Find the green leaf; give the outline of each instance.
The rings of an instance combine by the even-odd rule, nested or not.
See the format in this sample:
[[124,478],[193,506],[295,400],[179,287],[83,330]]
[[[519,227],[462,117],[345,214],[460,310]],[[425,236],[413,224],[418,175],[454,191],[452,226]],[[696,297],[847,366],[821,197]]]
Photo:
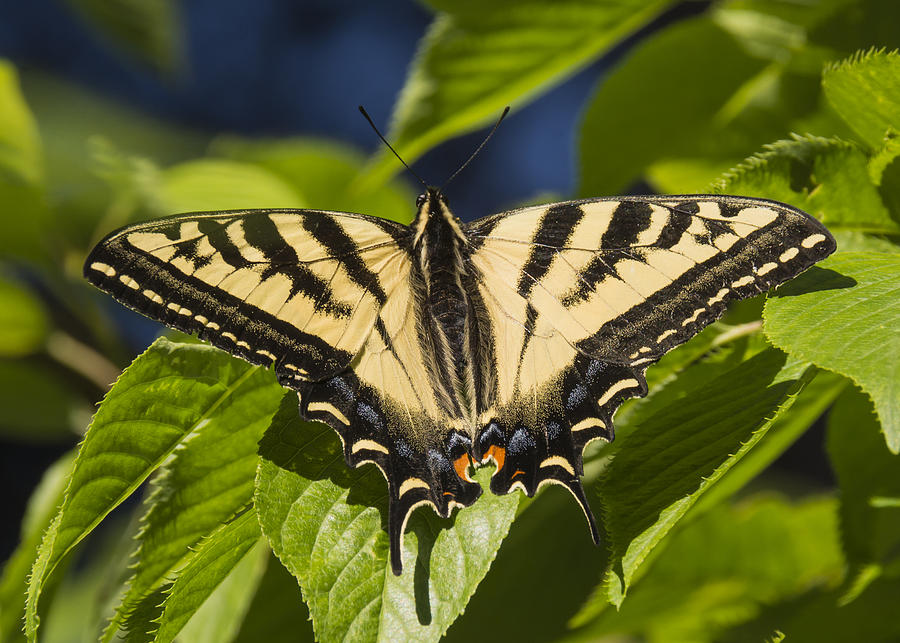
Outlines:
[[34,118],[21,90],[18,75],[14,66],[0,58],[0,207],[8,214],[4,219],[4,232],[0,239],[0,256],[11,256],[42,261],[46,260],[46,243],[43,225],[48,215],[44,196],[44,162],[40,136]]
[[153,490],[147,499],[133,574],[118,614],[106,632],[107,641],[115,632],[115,628],[137,603],[197,556],[196,547],[224,523],[231,519],[251,502],[258,460],[257,445],[277,409],[284,392],[270,371],[256,368],[217,410],[216,414],[193,433],[190,440],[181,445],[161,468],[159,474],[151,483]]
[[58,442],[62,440],[71,441],[73,435],[81,432],[90,420],[93,409],[77,392],[68,374],[43,359],[0,359],[0,408],[4,409],[0,416],[0,434],[9,439],[25,442]]
[[575,640],[593,640],[614,634],[638,636],[651,640],[718,640],[717,635],[724,626],[751,619],[766,604],[786,599],[840,578],[844,562],[839,548],[834,498],[811,499],[795,504],[767,494],[752,496],[735,506],[720,505],[672,534],[665,548],[619,609],[614,611],[598,600],[595,604],[597,609],[580,613],[571,624],[578,629]]
[[22,182],[32,184],[40,183],[43,176],[41,141],[35,121],[21,92],[18,76],[14,66],[0,58],[0,182]]
[[374,215],[403,223],[410,223],[415,212],[414,195],[404,182],[395,180],[363,193],[349,188],[363,166],[363,156],[351,148],[322,140],[304,139],[262,141],[223,137],[214,141],[211,149],[214,154],[257,165],[279,176],[305,196],[309,207]]
[[239,631],[232,643],[256,643],[263,641],[270,643],[314,643],[314,636],[308,610],[303,600],[297,581],[269,550],[268,561],[264,575],[260,581]]
[[91,24],[114,42],[160,70],[167,72],[173,71],[180,59],[180,23],[177,3],[173,0],[67,0],[69,4]]
[[714,163],[723,153],[709,154],[714,149],[731,148],[726,158],[740,158],[763,142],[779,135],[769,130],[760,138],[740,141],[746,136],[735,128],[714,128],[715,117],[746,80],[761,72],[765,64],[747,54],[735,38],[707,16],[675,24],[638,45],[625,61],[602,80],[585,113],[580,139],[581,172],[579,193],[584,196],[620,193],[641,177],[647,166],[656,160],[682,156],[702,158],[712,179],[724,168]]
[[849,384],[846,378],[824,370],[817,370],[812,379],[799,393],[791,406],[783,411],[776,419],[763,440],[723,476],[696,504],[693,511],[699,513],[733,495],[745,487],[774,462],[806,432],[828,409],[841,393]]
[[[529,0],[524,2],[482,3],[444,3],[440,6],[448,11],[437,16],[423,39],[403,90],[395,106],[388,138],[399,154],[409,163],[440,142],[496,119],[505,106],[524,104],[541,92],[565,79],[658,15],[672,0],[621,0],[617,2],[585,3],[578,0],[560,0],[551,4]],[[366,175],[363,185],[378,184],[399,169],[399,164],[390,153],[380,152]]]
[[42,589],[49,576],[66,555],[173,453],[186,437],[228,411],[233,396],[239,396],[244,385],[252,385],[259,369],[210,347],[197,344],[177,344],[161,338],[127,369],[103,401],[79,450],[63,503],[41,542],[28,587],[26,617],[26,633],[30,641],[35,639],[38,627],[37,608]]
[[[602,543],[599,547],[593,544],[584,515],[567,491],[557,485],[548,485],[519,513],[490,570],[466,608],[465,613],[452,625],[445,638],[446,643],[470,643],[474,641],[557,641],[567,632],[567,623],[596,583],[606,565],[606,550]],[[600,507],[595,497],[589,496],[595,511]],[[513,612],[518,616],[505,619],[504,614]]]
[[[78,256],[67,257],[72,263],[72,273],[80,278],[84,250],[112,228],[96,231],[96,224],[110,206],[109,187],[95,174],[96,166],[88,160],[91,141],[98,137],[115,142],[116,146],[129,154],[137,153],[164,166],[204,154],[206,140],[205,136],[128,109],[119,104],[101,98],[81,88],[30,70],[22,75],[23,91],[35,114],[40,114],[40,128],[44,149],[46,182],[48,194],[54,197],[53,211],[44,214],[36,234],[39,240],[70,251]],[[19,216],[12,218],[11,223],[20,226],[26,223],[18,220],[34,211],[41,213],[39,200]],[[20,206],[13,211],[23,212]]]
[[829,419],[827,438],[827,450],[839,483],[841,534],[845,554],[851,566],[852,581],[844,602],[857,597],[898,555],[900,544],[900,509],[896,506],[880,506],[873,500],[881,498],[900,499],[900,455],[890,453],[885,447],[870,399],[856,389],[850,389],[837,401]]
[[779,289],[767,303],[764,314],[766,336],[777,346],[797,357],[849,377],[873,399],[889,448],[895,453],[900,451],[900,410],[896,401],[900,398],[900,313],[900,254],[837,253]]
[[227,641],[235,636],[258,583],[265,568],[268,552],[255,512],[251,509],[206,538],[187,566],[179,573],[166,597],[155,641],[169,643],[184,629],[185,640],[206,641]]
[[892,642],[900,639],[900,621],[896,617],[896,599],[900,592],[900,579],[882,577],[874,581],[862,592],[857,600],[845,605],[841,605],[842,590],[823,591],[817,588],[794,600],[787,600],[767,606],[759,617],[753,621],[743,623],[729,631],[720,633],[716,641],[743,643],[762,640],[777,628],[785,634],[785,641],[804,643],[819,643],[823,641],[866,641]]
[[825,95],[833,107],[871,149],[876,150],[882,146],[888,131],[900,136],[900,54],[896,51],[871,50],[857,54],[826,69],[822,79]]
[[48,330],[47,314],[40,300],[14,280],[7,279],[0,272],[0,357],[18,357],[32,353],[39,349],[45,340]]
[[900,253],[900,246],[893,243],[886,238],[867,234],[857,230],[834,230],[834,235],[837,245],[841,252],[866,252],[889,253]]
[[600,489],[604,507],[605,523],[612,551],[611,566],[607,576],[609,601],[619,606],[644,560],[696,501],[764,437],[777,415],[792,404],[793,398],[805,382],[802,365],[789,361],[781,351],[769,349],[743,363],[708,386],[657,412],[626,438],[609,467]]
[[[451,520],[440,520],[427,508],[412,514],[404,541],[404,574],[394,577],[388,561],[388,539],[384,529],[386,522],[386,484],[378,469],[369,465],[357,470],[347,469],[337,435],[327,426],[300,421],[295,395],[288,395],[263,439],[255,502],[264,534],[281,562],[298,578],[310,611],[317,639],[324,642],[339,640],[437,640],[461,612],[489,567],[514,517],[518,495],[499,497],[487,492],[476,504],[455,514]],[[488,471],[483,469],[477,479],[484,484]]]
[[878,234],[895,234],[900,232],[900,226],[891,217],[869,175],[868,158],[858,147],[845,141],[809,136],[796,136],[790,140],[783,140],[766,146],[764,151],[749,158],[729,172],[715,187],[717,192],[769,198],[789,203],[815,216],[831,228],[839,229],[843,228]]
[[609,635],[632,636],[655,641],[712,641],[728,625],[749,620],[768,604],[796,596],[810,589],[832,583],[842,576],[844,563],[840,550],[833,498],[812,499],[794,504],[778,497],[760,493],[733,506],[721,504],[672,534],[667,545],[638,584],[634,586],[619,610],[610,609],[600,601],[590,602],[571,624],[578,629],[572,638],[578,640],[596,640]]
[[22,618],[25,608],[25,595],[24,591],[34,558],[43,533],[51,521],[62,499],[74,458],[74,452],[69,452],[54,463],[45,471],[39,484],[29,499],[21,529],[20,543],[10,558],[4,565],[0,579],[0,641],[12,641],[25,640],[22,631]]
[[301,194],[276,175],[254,165],[219,159],[204,159],[183,163],[164,170],[162,186],[163,190],[162,200],[171,212],[185,212],[224,209],[259,208],[301,208],[306,206],[306,201]]
[[[622,438],[626,434],[662,409],[676,404],[681,400],[722,377],[745,360],[767,348],[768,344],[761,338],[759,331],[760,326],[757,321],[753,335],[739,337],[723,345],[715,342],[707,347],[707,351],[681,369],[671,371],[665,381],[657,383],[648,379],[649,393],[625,414],[617,414],[616,420],[623,430],[621,434],[617,425],[617,436]],[[618,439],[611,444],[620,446],[625,442]]]

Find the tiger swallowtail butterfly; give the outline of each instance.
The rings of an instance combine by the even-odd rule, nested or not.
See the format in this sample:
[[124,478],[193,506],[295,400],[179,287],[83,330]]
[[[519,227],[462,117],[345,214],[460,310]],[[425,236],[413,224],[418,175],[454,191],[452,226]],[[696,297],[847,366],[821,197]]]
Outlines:
[[483,491],[470,476],[470,466],[494,462],[490,491],[503,495],[517,488],[532,496],[545,482],[563,485],[584,510],[595,543],[600,537],[581,484],[583,448],[593,440],[613,440],[613,412],[626,398],[646,395],[645,368],[722,315],[728,303],[763,292],[795,276],[834,251],[835,240],[818,220],[788,205],[762,199],[710,195],[621,197],[578,200],[518,209],[466,223],[455,217],[440,189],[430,188],[418,200],[418,214],[409,226],[365,215],[315,210],[272,209],[191,213],[129,226],[106,237],[87,257],[84,271],[88,280],[127,306],[179,330],[192,334],[252,363],[272,367],[281,385],[299,392],[301,417],[329,424],[341,437],[347,465],[375,464],[385,476],[389,491],[388,531],[393,572],[401,573],[402,539],[408,517],[417,506],[428,503],[441,516],[474,503]]

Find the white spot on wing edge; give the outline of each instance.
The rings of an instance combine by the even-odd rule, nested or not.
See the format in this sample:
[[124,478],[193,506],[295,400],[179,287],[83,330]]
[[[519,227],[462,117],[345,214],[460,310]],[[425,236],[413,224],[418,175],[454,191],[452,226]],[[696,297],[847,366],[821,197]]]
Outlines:
[[574,470],[570,463],[563,457],[558,455],[554,455],[547,458],[540,463],[540,467],[543,468],[553,466],[558,466],[562,468],[570,474],[574,476],[575,474]]
[[138,282],[129,276],[122,274],[119,278],[122,283],[129,288],[137,290],[139,286]]
[[733,288],[737,288],[748,285],[754,282],[754,277],[749,275],[734,281],[731,285]]
[[603,429],[607,428],[605,422],[598,418],[590,417],[580,421],[571,427],[570,432],[577,432],[595,427]]
[[669,329],[659,335],[656,341],[657,343],[661,343],[664,340],[671,335],[677,334],[675,333],[677,332],[673,329]]
[[629,379],[620,380],[612,385],[598,400],[598,405],[601,407],[612,399],[616,394],[625,389],[633,387],[639,387],[639,383],[637,380],[629,378]]
[[761,276],[766,274],[777,268],[779,264],[772,262],[768,262],[756,270],[756,273]]
[[398,498],[401,497],[408,492],[416,488],[430,489],[428,483],[419,478],[406,478],[400,486],[398,490]]
[[821,242],[826,240],[825,235],[817,233],[806,238],[801,242],[801,246],[805,248],[811,248]]
[[779,256],[779,261],[783,262],[787,262],[795,257],[799,254],[799,250],[795,247],[791,247]]
[[369,439],[363,439],[354,443],[351,448],[351,453],[355,453],[361,450],[376,451],[386,454],[390,453],[387,448],[379,443]]
[[723,301],[725,296],[731,290],[728,288],[721,288],[715,296],[711,297],[708,301],[708,305],[712,305],[721,301]]
[[149,289],[145,289],[142,294],[153,302],[161,305],[165,302],[162,297],[157,293]]
[[342,423],[349,426],[350,422],[340,410],[332,404],[328,402],[310,402],[307,408],[309,412],[315,412],[319,411],[327,413]]
[[701,313],[705,312],[706,308],[698,308],[693,312],[692,316],[685,320],[682,324],[682,326],[686,326],[691,323],[695,322]]
[[116,274],[116,270],[107,264],[100,262],[94,262],[90,265],[91,269],[104,274],[111,277]]

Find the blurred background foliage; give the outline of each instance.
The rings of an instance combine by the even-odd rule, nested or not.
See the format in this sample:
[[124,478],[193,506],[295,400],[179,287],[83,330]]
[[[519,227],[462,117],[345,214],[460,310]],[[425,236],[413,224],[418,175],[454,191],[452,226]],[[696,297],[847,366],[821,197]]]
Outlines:
[[[454,183],[450,202],[463,220],[554,196],[723,191],[781,199],[808,210],[830,225],[843,250],[895,255],[900,222],[900,63],[882,50],[900,47],[900,4],[892,0],[658,0],[446,2],[213,2],[209,0],[40,0],[0,9],[0,303],[0,453],[4,493],[2,555],[9,558],[0,581],[0,641],[21,637],[25,588],[36,550],[62,496],[76,446],[108,386],[161,329],[94,292],[80,276],[84,254],[106,233],[129,222],[182,211],[271,206],[349,210],[409,221],[416,191],[355,110],[363,102],[407,161],[430,181],[441,182],[482,137],[477,131],[510,103],[514,111],[476,163]],[[809,371],[775,422],[746,435],[754,450],[714,472],[711,491],[689,494],[694,507],[651,553],[615,541],[636,525],[611,527],[622,574],[604,574],[609,561],[588,543],[581,518],[566,498],[550,493],[523,505],[494,565],[447,638],[691,641],[797,640],[886,641],[900,638],[894,607],[900,591],[900,415],[895,374],[847,337],[845,354],[821,355],[778,318],[776,306],[765,317],[771,343],[841,374]],[[624,407],[616,419],[622,440],[588,458],[589,491],[596,505],[629,517],[628,478],[608,463],[635,427],[654,427],[653,413],[671,403],[701,410],[696,392],[752,358],[771,359],[758,329],[762,300],[737,306],[727,320],[651,369],[651,397]],[[130,501],[90,538],[76,560],[65,559],[43,586],[41,640],[95,640],[119,600],[143,509]],[[264,547],[240,577],[253,589],[237,611],[226,586],[193,615],[180,640],[292,640],[312,634],[296,582]],[[897,350],[896,298],[869,305],[887,363]],[[139,609],[127,617],[143,624]]]

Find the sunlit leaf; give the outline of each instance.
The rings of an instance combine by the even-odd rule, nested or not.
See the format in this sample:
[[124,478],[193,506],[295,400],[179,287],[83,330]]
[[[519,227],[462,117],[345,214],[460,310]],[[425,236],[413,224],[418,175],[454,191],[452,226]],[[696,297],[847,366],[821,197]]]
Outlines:
[[[444,640],[448,642],[469,643],[473,641],[557,641],[567,630],[567,623],[579,608],[606,566],[606,544],[594,545],[583,513],[566,490],[556,485],[547,485],[517,518],[488,573],[463,613],[448,631]],[[498,618],[498,606],[511,606],[519,616],[512,618]],[[600,502],[592,495],[590,500],[595,512],[599,512]]]
[[41,302],[29,291],[15,281],[5,278],[0,272],[0,357],[16,357],[28,354],[38,349],[45,339],[48,328],[47,315]]
[[768,198],[792,204],[820,219],[831,228],[838,229],[844,228],[871,233],[894,234],[900,232],[900,227],[887,210],[876,187],[869,178],[868,159],[863,151],[853,144],[835,139],[796,136],[790,140],[783,140],[767,146],[764,151],[749,158],[727,174],[716,187],[719,192]]
[[717,633],[726,626],[750,619],[765,605],[792,597],[841,578],[844,562],[840,551],[834,498],[823,498],[792,504],[780,498],[762,495],[742,502],[736,506],[720,505],[673,534],[662,553],[655,559],[649,571],[633,589],[619,610],[612,609],[601,600],[590,601],[571,624],[578,628],[570,640],[593,640],[614,634],[642,636],[649,640],[717,640]]
[[8,62],[0,60],[0,182],[17,181],[34,184],[40,182],[43,176],[41,141],[34,118],[21,92],[18,75],[14,67]]
[[[403,90],[395,106],[388,139],[406,161],[411,162],[440,142],[496,119],[505,106],[523,104],[551,85],[559,83],[660,13],[672,0],[623,0],[616,2],[585,3],[578,0],[561,0],[550,4],[529,0],[525,2],[482,3],[477,6],[470,3],[434,3],[448,12],[437,16],[423,39]],[[363,184],[380,183],[401,167],[392,154],[381,152],[369,171]]]
[[322,209],[364,213],[408,224],[415,212],[415,196],[402,180],[395,180],[364,192],[348,189],[363,167],[363,158],[361,154],[347,147],[321,140],[306,139],[257,141],[226,137],[213,141],[212,152],[237,160],[258,165],[279,176],[305,196],[308,207]]
[[840,489],[840,514],[842,542],[847,559],[851,566],[851,583],[843,602],[848,602],[858,596],[898,555],[900,544],[900,509],[896,506],[879,506],[873,501],[878,498],[893,498],[900,501],[900,455],[891,453],[886,449],[870,398],[853,388],[840,398],[829,418],[827,441],[828,455],[837,476]]
[[813,378],[799,393],[791,406],[780,413],[763,440],[723,476],[698,502],[694,509],[698,513],[731,497],[745,487],[762,473],[819,420],[849,383],[847,379],[839,375],[823,370],[817,370]]
[[780,351],[769,349],[743,363],[710,385],[657,412],[623,440],[607,472],[600,489],[604,507],[605,523],[612,551],[611,566],[607,576],[609,600],[619,606],[645,558],[697,500],[765,436],[775,417],[792,403],[793,397],[805,382],[802,365],[788,361]]
[[102,403],[79,450],[63,503],[43,538],[29,583],[26,614],[26,633],[30,641],[36,638],[38,601],[47,578],[66,555],[170,456],[186,437],[228,414],[229,407],[247,385],[254,389],[261,370],[210,347],[197,344],[176,344],[161,338],[126,370]]
[[122,618],[149,594],[158,589],[178,571],[197,556],[199,544],[251,502],[257,465],[257,444],[268,426],[284,392],[269,371],[253,368],[252,373],[219,408],[216,415],[195,432],[160,469],[160,475],[152,481],[152,490],[147,499],[133,572],[116,618],[106,632],[106,639],[110,640]]
[[731,164],[727,159],[724,167],[714,163],[723,153],[710,154],[711,149],[732,151],[725,158],[741,158],[777,133],[770,131],[746,141],[746,135],[735,128],[724,128],[713,139],[708,132],[714,128],[714,117],[745,81],[763,70],[764,63],[747,54],[736,39],[706,16],[679,23],[638,45],[624,62],[603,79],[585,112],[580,139],[581,171],[579,194],[589,196],[621,193],[639,178],[654,160],[683,156],[704,158],[709,176],[701,183],[706,183]]
[[222,209],[261,208],[304,208],[307,203],[301,194],[276,175],[254,165],[219,159],[204,159],[183,163],[166,169],[162,175],[163,202],[171,212],[186,212]]
[[823,87],[827,98],[834,108],[870,148],[876,150],[880,148],[889,132],[896,136],[900,135],[900,54],[896,51],[870,50],[825,69],[823,76]]
[[839,252],[779,289],[776,297],[770,298],[765,307],[765,333],[774,344],[799,358],[849,377],[872,397],[888,445],[894,453],[900,451],[900,372],[900,302],[897,296],[900,285],[900,254]]
[[255,512],[251,509],[215,532],[202,543],[188,565],[180,572],[167,593],[155,641],[168,643],[184,629],[185,640],[204,641],[226,641],[236,635],[247,608],[253,597],[253,591],[265,569],[268,552]]
[[[404,540],[404,574],[394,576],[388,560],[388,539],[385,531],[386,487],[381,473],[373,465],[350,471],[345,464],[338,438],[328,426],[300,421],[295,397],[288,394],[260,446],[261,461],[255,503],[264,532],[278,558],[298,578],[310,611],[318,641],[352,640],[357,641],[404,639],[437,640],[460,614],[491,563],[514,517],[519,495],[484,494],[477,503],[455,514],[450,520],[440,520],[427,508],[421,508],[411,516]],[[477,479],[484,484],[490,471],[483,468]]]

